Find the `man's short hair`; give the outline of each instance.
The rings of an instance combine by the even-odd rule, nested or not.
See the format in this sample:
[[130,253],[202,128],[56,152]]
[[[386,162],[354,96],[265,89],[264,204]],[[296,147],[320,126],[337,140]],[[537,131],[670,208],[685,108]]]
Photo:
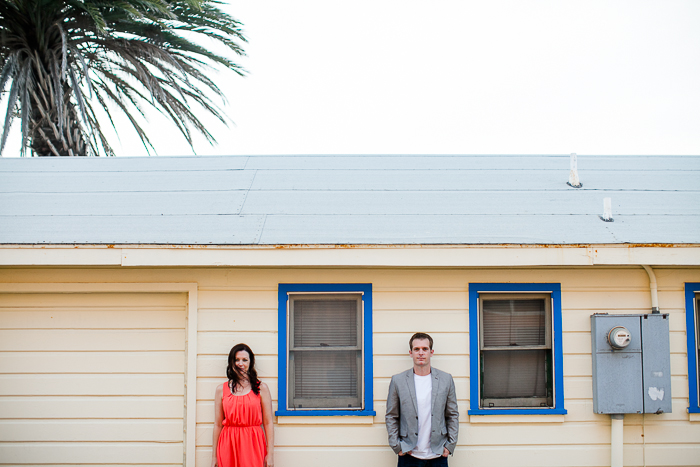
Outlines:
[[419,332],[417,333],[416,333],[410,338],[409,343],[409,350],[412,350],[412,344],[414,340],[419,339],[427,339],[429,342],[429,346],[432,351],[433,347],[433,340],[431,336],[425,333]]

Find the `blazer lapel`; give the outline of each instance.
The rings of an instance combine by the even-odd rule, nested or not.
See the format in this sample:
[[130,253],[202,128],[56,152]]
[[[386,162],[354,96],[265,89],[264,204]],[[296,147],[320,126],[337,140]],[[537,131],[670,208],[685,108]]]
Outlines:
[[432,413],[435,413],[434,408],[439,388],[439,380],[438,375],[435,369],[431,369],[432,390],[431,399],[431,407]]
[[415,388],[415,383],[412,369],[406,374],[407,383],[412,400],[414,408],[416,414],[418,414],[417,404],[417,400]]

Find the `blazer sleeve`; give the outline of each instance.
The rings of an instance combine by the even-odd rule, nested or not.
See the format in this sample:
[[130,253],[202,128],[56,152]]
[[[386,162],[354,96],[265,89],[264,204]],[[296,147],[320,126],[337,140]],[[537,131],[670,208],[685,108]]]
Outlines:
[[400,402],[396,385],[395,378],[392,377],[389,388],[386,407],[385,423],[388,435],[388,443],[392,450],[397,454],[401,451],[399,436],[400,410]]
[[450,386],[445,407],[445,420],[447,431],[447,442],[445,446],[451,454],[453,454],[457,443],[459,427],[459,413],[454,382],[452,377],[450,375]]

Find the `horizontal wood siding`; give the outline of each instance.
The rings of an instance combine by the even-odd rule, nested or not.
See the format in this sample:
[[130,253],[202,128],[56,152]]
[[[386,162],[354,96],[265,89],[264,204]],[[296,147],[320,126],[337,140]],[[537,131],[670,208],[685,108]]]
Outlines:
[[184,294],[103,293],[32,294],[0,293],[0,465],[29,464],[102,464],[106,462],[122,465],[183,465],[185,345],[186,310]]
[[[610,416],[593,414],[590,329],[591,313],[646,313],[650,311],[649,279],[644,269],[623,267],[574,268],[410,269],[341,269],[189,268],[175,269],[13,270],[13,280],[54,281],[149,282],[198,282],[197,402],[196,466],[210,466],[213,422],[213,399],[215,387],[225,381],[226,356],[234,343],[245,342],[255,350],[260,377],[270,386],[277,409],[277,287],[279,283],[372,283],[374,303],[374,408],[377,414],[373,419],[346,417],[304,417],[276,421],[276,466],[395,466],[396,458],[387,445],[384,414],[390,376],[410,367],[408,339],[414,331],[430,332],[435,341],[434,366],[454,374],[460,412],[460,439],[451,465],[532,467],[539,466],[607,466],[610,461]],[[562,293],[565,409],[569,412],[563,416],[468,416],[470,387],[469,352],[468,287],[469,282],[560,282]],[[700,460],[700,423],[689,420],[685,316],[683,282],[700,282],[700,268],[657,268],[661,312],[670,314],[673,412],[660,415],[625,415],[625,466],[693,466]],[[165,378],[149,388],[182,388],[182,376],[176,382],[168,352],[151,349],[137,333],[119,359],[109,361],[117,379],[127,369],[136,392],[120,397],[109,395],[103,409],[116,437],[128,435],[129,414],[142,410],[155,420],[174,407],[177,394],[138,394],[140,377]],[[28,391],[38,383],[30,370],[50,361],[63,371],[76,371],[69,362],[60,362],[60,353],[72,351],[44,348],[41,339],[22,340],[8,335],[22,350],[2,350],[1,364],[14,370],[5,382]],[[61,394],[66,406],[52,408],[58,394],[51,394],[36,408],[29,394],[15,395],[12,405],[0,394],[2,422],[16,418],[25,423],[49,409],[58,419],[73,411],[81,414],[82,424],[75,432],[89,432],[90,408],[101,406],[89,396]],[[161,343],[183,341],[176,332],[184,333],[184,328],[172,327],[153,339]],[[138,322],[158,322],[160,310],[151,315],[130,314],[122,330]],[[80,352],[95,352],[96,338],[85,338],[80,344]],[[153,353],[153,363],[136,362],[133,355],[147,351]],[[7,322],[24,322],[9,309],[0,318]],[[67,326],[73,339],[83,339],[79,328]],[[115,342],[105,328],[100,336],[108,346]],[[94,369],[100,360],[85,359],[85,368]],[[86,378],[82,385],[91,386],[90,374],[72,374]],[[22,444],[13,438],[3,438],[8,446]],[[153,404],[141,404],[141,397],[152,398]],[[97,439],[108,433],[96,431],[90,435]],[[30,353],[40,351],[45,356],[37,360]],[[9,281],[9,276],[0,270],[0,280]],[[173,427],[166,424],[162,428],[166,434]],[[169,370],[159,373],[153,367]]]

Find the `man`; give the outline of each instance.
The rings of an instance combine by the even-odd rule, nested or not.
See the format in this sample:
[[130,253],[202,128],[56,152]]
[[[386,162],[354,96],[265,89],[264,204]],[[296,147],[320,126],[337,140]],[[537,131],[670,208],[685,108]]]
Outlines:
[[428,467],[447,466],[447,456],[453,453],[456,446],[458,434],[458,407],[453,379],[450,374],[431,367],[430,359],[433,354],[433,339],[426,333],[416,333],[409,340],[409,354],[413,360],[413,368],[392,377],[387,400],[386,417],[386,425],[389,445],[398,455],[398,467]]

